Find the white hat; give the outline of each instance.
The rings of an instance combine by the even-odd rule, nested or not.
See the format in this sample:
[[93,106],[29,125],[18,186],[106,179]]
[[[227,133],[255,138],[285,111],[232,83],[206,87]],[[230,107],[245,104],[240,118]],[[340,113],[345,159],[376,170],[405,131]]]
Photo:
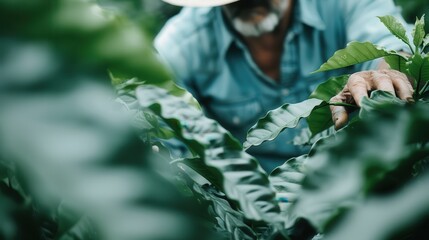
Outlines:
[[238,1],[239,0],[162,0],[165,2],[175,5],[180,6],[199,7],[208,7],[225,5],[230,3]]

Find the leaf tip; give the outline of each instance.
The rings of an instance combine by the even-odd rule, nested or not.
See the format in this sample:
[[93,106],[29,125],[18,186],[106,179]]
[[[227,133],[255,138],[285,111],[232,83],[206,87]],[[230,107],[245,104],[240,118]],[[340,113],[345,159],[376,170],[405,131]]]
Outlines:
[[245,141],[243,144],[243,150],[246,151],[252,146],[248,141]]
[[323,71],[321,68],[318,69],[311,72],[310,73],[310,74],[314,74],[319,73]]

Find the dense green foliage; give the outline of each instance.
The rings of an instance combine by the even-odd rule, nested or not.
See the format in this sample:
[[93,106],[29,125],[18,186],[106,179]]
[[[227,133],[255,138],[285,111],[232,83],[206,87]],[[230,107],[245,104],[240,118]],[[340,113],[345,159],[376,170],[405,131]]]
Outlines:
[[[115,96],[111,86],[108,71],[123,76],[135,76],[157,84],[171,83],[170,76],[157,61],[143,30],[125,17],[101,8],[95,2],[70,0],[54,1],[47,0],[27,1],[0,1],[0,17],[3,25],[0,31],[1,52],[0,117],[0,239],[209,239],[210,235],[204,231],[205,227],[197,208],[181,196],[174,185],[168,182],[158,171],[173,176],[175,171],[155,159],[161,158],[153,154],[152,146],[141,142],[130,126],[127,115],[113,100]],[[176,89],[175,93],[184,93]]]
[[[416,0],[412,1],[406,0],[395,0],[395,3],[400,6],[402,10],[402,14],[407,22],[414,23],[416,19],[416,16],[429,15],[429,3],[425,0]],[[425,22],[426,28],[425,26],[426,32],[429,32],[429,18],[426,18]]]
[[[338,132],[332,131],[328,107],[330,98],[342,88],[348,76],[334,78],[319,86],[306,102],[287,104],[271,112],[250,130],[246,148],[271,140],[304,118],[308,118],[311,134],[300,143],[315,143],[308,154],[287,160],[270,174],[265,173],[254,158],[245,152],[242,145],[215,121],[207,118],[190,94],[174,85],[170,75],[158,61],[151,46],[151,38],[160,26],[144,20],[166,18],[147,14],[140,18],[138,10],[147,5],[140,1],[35,0],[0,0],[0,18],[5,25],[0,30],[1,53],[0,74],[0,239],[151,239],[181,239],[185,240],[226,239],[384,239],[417,239],[427,237],[429,213],[428,177],[429,135],[425,129],[429,122],[427,56],[423,51],[429,42],[422,20],[417,22],[412,41],[405,38],[402,30],[389,16],[383,19],[393,33],[410,45],[414,54],[408,58],[366,43],[351,43],[352,50],[342,49],[341,56],[350,56],[354,61],[330,61],[325,70],[372,59],[367,53],[386,58],[392,67],[413,76],[418,89],[415,103],[407,103],[383,92],[374,92],[364,100],[355,120]],[[177,149],[184,153],[177,157]]]
[[[404,56],[394,51],[389,51],[369,43],[352,42],[344,49],[338,51],[317,71],[326,71],[349,66],[378,58],[384,57],[391,67],[410,76],[415,89],[414,100],[411,104],[403,101],[388,93],[378,91],[372,92],[371,97],[362,99],[360,113],[345,127],[336,133],[328,130],[332,124],[331,115],[327,105],[342,105],[342,103],[329,102],[331,98],[341,90],[349,76],[333,78],[320,85],[310,97],[313,101],[308,100],[297,104],[286,104],[270,112],[249,131],[247,141],[249,145],[271,140],[286,128],[294,127],[301,118],[307,118],[314,144],[309,154],[288,161],[272,173],[279,176],[285,170],[284,181],[302,186],[300,191],[295,188],[277,188],[283,193],[297,196],[296,201],[289,206],[286,213],[290,218],[305,219],[320,232],[326,233],[324,239],[367,239],[424,239],[428,234],[423,234],[424,228],[428,226],[429,206],[428,202],[429,194],[422,186],[429,183],[426,171],[420,167],[427,165],[429,155],[428,148],[429,134],[423,130],[429,122],[427,116],[429,105],[426,98],[429,79],[429,55],[424,52],[429,36],[424,29],[424,18],[417,19],[412,34],[412,41],[407,37],[405,28],[394,18],[389,15],[379,18],[395,36],[409,46],[411,55]],[[359,234],[364,226],[369,227],[372,222],[379,228]],[[294,173],[306,176],[297,180],[290,177]],[[306,114],[289,114],[296,111],[296,106]],[[391,208],[395,208],[396,220],[392,220]],[[407,204],[415,201],[418,205],[414,204],[412,211]],[[386,207],[375,210],[375,206],[379,206],[386,202]],[[263,132],[258,134],[258,141],[254,141],[255,133]],[[328,132],[321,137],[319,133],[324,130]],[[413,192],[412,197],[407,197],[408,192]],[[400,207],[401,199],[405,205]],[[424,175],[413,179],[417,175]]]

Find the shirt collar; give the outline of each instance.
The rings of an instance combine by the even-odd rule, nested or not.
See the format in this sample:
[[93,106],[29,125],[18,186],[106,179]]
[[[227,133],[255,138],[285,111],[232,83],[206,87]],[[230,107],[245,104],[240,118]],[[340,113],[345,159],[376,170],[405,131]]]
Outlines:
[[216,28],[219,39],[221,53],[224,55],[234,40],[235,36],[231,29],[230,30],[228,24],[225,20],[222,12],[221,7],[215,7],[215,18]]
[[[295,19],[308,26],[320,30],[324,30],[326,27],[324,22],[320,16],[319,12],[317,9],[316,3],[312,0],[296,0],[295,5]],[[220,24],[216,24],[216,29],[219,39],[220,48],[222,55],[224,55],[236,38],[234,35],[235,34],[230,28],[225,20],[222,12],[221,7],[215,7],[215,22]],[[293,25],[291,29],[296,29]],[[296,27],[297,23],[293,23]]]
[[319,30],[324,30],[326,27],[324,21],[323,21],[317,8],[317,3],[316,5],[315,0],[297,0],[296,4],[298,8],[295,10],[299,11],[300,17],[301,22],[309,26]]

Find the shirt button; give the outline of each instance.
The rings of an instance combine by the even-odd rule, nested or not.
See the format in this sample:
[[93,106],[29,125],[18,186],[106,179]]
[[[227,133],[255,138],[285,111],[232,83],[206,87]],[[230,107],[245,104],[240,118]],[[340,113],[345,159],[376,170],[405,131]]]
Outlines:
[[281,92],[283,96],[288,96],[290,92],[289,89],[285,88],[281,90]]
[[237,116],[236,116],[232,118],[232,122],[236,125],[239,125],[240,123],[240,118]]

